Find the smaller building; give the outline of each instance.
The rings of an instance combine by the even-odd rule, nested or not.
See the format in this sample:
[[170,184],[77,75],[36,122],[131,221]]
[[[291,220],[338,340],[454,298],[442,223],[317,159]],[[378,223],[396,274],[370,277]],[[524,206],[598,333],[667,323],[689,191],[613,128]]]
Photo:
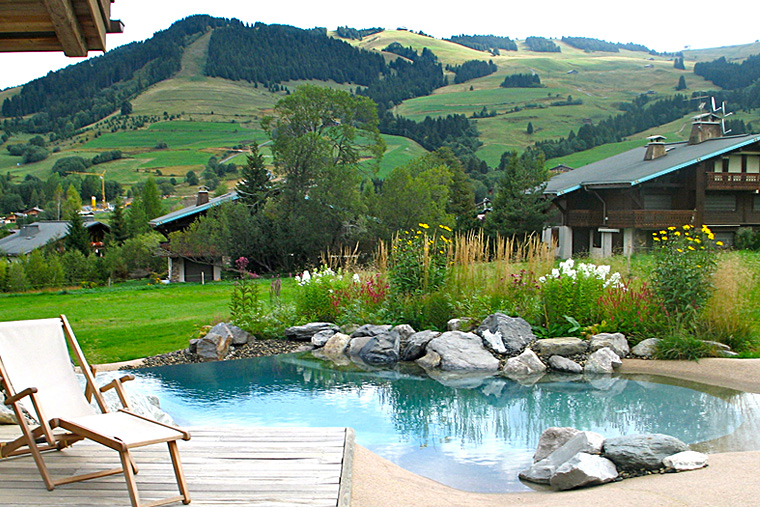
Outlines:
[[[208,191],[205,187],[201,187],[198,192],[195,204],[172,212],[149,221],[150,226],[167,237],[172,232],[184,230],[197,219],[205,214],[212,208],[227,202],[238,200],[238,194],[234,191],[215,198],[209,198]],[[168,261],[169,282],[201,282],[221,280],[221,275],[224,259],[217,257],[210,261],[208,260],[209,256],[202,254],[183,256],[164,250]]]
[[[68,233],[69,221],[39,221],[31,224],[21,226],[19,230],[4,238],[0,239],[0,254],[7,256],[18,256],[25,255],[39,248],[64,239]],[[105,239],[105,235],[110,231],[110,227],[103,223],[95,221],[85,221],[84,225],[90,234],[91,243],[94,253],[99,253]]]

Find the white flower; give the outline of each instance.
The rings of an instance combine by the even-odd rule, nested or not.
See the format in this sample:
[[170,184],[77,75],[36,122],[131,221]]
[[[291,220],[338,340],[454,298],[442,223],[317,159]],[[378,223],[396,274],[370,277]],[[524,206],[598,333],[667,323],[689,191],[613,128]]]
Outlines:
[[352,279],[353,282],[356,283],[361,283],[361,281],[359,275],[356,273],[354,273]]

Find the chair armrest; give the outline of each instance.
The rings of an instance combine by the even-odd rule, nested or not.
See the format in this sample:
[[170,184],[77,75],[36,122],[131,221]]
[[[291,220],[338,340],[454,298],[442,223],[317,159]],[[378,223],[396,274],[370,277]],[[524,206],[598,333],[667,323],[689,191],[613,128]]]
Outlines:
[[129,381],[135,379],[134,375],[129,374],[119,378],[115,379],[103,386],[99,389],[101,392],[105,392],[115,387],[118,396],[123,408],[128,409],[130,408],[127,399],[126,394],[123,388],[123,382]]
[[12,405],[21,399],[27,396],[30,396],[37,393],[39,389],[32,387],[25,389],[11,397],[7,397],[4,402],[7,405]]

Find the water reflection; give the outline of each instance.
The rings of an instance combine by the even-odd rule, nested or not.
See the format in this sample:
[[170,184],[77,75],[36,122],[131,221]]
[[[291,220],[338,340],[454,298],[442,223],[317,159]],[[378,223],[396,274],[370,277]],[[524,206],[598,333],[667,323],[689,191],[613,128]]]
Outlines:
[[[528,465],[541,432],[549,426],[567,426],[596,431],[608,437],[641,432],[667,433],[690,443],[705,442],[700,449],[714,451],[729,447],[758,448],[758,396],[725,389],[687,388],[686,384],[648,377],[600,377],[589,381],[578,376],[548,376],[519,383],[501,377],[441,375],[430,378],[414,365],[404,365],[392,370],[368,371],[353,364],[338,369],[307,354],[139,370],[137,388],[158,395],[165,410],[184,425],[349,426],[355,428],[358,443],[407,469],[461,489],[485,492],[519,491],[528,489],[517,480],[517,472]],[[735,432],[743,438],[739,443],[726,436]]]

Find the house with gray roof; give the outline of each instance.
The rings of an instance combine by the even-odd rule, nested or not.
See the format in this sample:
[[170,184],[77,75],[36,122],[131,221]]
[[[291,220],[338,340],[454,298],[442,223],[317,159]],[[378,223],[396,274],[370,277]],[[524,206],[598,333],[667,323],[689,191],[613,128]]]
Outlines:
[[[18,256],[25,255],[39,248],[64,239],[68,233],[69,221],[39,221],[26,225],[22,225],[20,229],[9,236],[0,239],[0,255],[9,256]],[[108,225],[95,221],[85,221],[84,225],[90,234],[92,247],[95,252],[102,247],[105,235],[110,229]]]
[[[169,233],[183,230],[214,207],[229,202],[235,202],[239,197],[235,191],[213,198],[209,198],[208,191],[205,187],[200,187],[197,195],[195,204],[174,211],[149,221],[150,226],[168,238]],[[207,257],[199,257],[181,256],[165,250],[168,261],[169,281],[174,282],[203,282],[221,279],[221,273],[224,259],[219,258],[209,262]]]
[[694,117],[689,142],[665,143],[663,136],[652,136],[646,145],[552,177],[543,192],[558,210],[556,223],[544,231],[544,241],[556,241],[559,247],[558,255],[563,258],[579,255],[606,256],[616,253],[630,254],[637,250],[651,246],[652,231],[688,224],[709,226],[717,238],[729,246],[738,227],[760,228],[760,134],[725,136],[719,118],[709,113]]

